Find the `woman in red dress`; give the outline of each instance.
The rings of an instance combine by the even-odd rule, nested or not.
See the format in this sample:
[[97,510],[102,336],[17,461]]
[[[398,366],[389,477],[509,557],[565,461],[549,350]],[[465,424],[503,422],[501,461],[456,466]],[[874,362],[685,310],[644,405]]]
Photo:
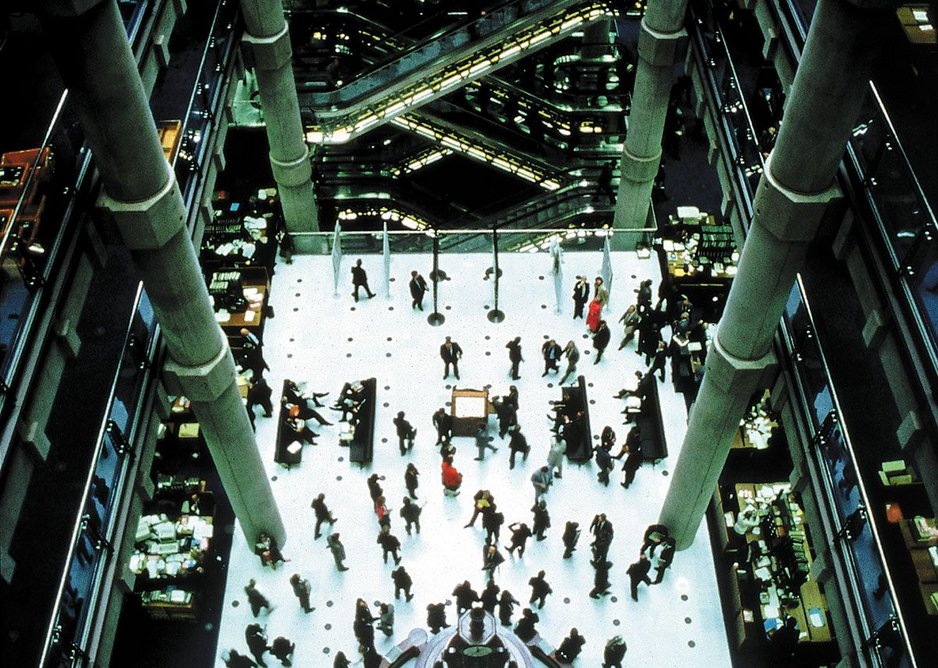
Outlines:
[[608,302],[608,293],[606,289],[603,285],[603,279],[600,277],[596,277],[594,283],[594,295],[589,307],[586,323],[589,330],[594,333],[598,328],[603,306]]

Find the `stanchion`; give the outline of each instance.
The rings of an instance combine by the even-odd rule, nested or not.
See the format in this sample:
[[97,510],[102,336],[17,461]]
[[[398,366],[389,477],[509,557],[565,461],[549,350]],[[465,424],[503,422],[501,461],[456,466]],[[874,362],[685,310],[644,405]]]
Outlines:
[[494,308],[488,312],[487,319],[493,323],[499,323],[504,320],[505,314],[498,308],[499,288],[499,283],[501,274],[498,261],[498,251],[497,230],[493,228],[492,234],[493,254],[493,261],[492,274],[494,282]]
[[432,326],[439,326],[445,322],[445,316],[438,312],[438,284],[440,279],[439,268],[439,238],[434,231],[433,244],[433,269],[430,275],[433,285],[433,312],[428,315],[427,321]]

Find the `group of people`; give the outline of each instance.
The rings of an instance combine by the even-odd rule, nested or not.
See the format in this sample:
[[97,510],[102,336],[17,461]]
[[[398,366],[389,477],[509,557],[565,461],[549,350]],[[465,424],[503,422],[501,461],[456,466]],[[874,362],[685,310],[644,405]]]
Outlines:
[[[523,560],[529,537],[545,541],[551,520],[546,497],[555,480],[562,478],[564,457],[568,442],[578,439],[584,412],[572,412],[560,401],[551,403],[552,436],[546,465],[538,467],[529,477],[535,494],[529,523],[520,519],[507,525],[511,535],[505,549],[511,559]],[[479,517],[483,531],[482,566],[486,584],[479,595],[466,580],[453,589],[457,611],[461,613],[478,603],[504,626],[511,626],[515,608],[522,605],[511,593],[497,584],[497,571],[506,558],[499,549],[500,531],[506,521],[490,490],[480,489],[473,497],[472,515],[465,527],[473,527]],[[652,308],[650,281],[640,283],[637,302],[619,319],[625,329],[620,350],[637,335],[649,369],[630,393],[641,397],[644,380],[659,371],[663,380],[667,353],[660,336],[660,324]],[[376,543],[380,546],[384,563],[394,562],[390,575],[395,599],[411,602],[413,580],[402,564],[401,542],[391,529],[392,513],[382,489],[383,476],[372,473],[367,482],[377,522]],[[627,568],[632,598],[636,600],[638,583],[658,584],[673,559],[675,546],[665,527],[654,525],[647,530],[638,560]],[[612,336],[601,314],[609,296],[600,276],[591,285],[580,275],[574,289],[574,318],[586,318],[598,364]],[[593,453],[599,465],[599,482],[608,485],[613,460],[624,459],[622,487],[629,487],[642,462],[641,431],[635,424],[615,455],[616,433],[607,425]],[[364,666],[377,665],[381,661],[374,644],[374,628],[391,637],[394,625],[394,604],[381,602],[378,615],[373,615],[366,601],[357,600],[353,628]],[[600,512],[589,525],[594,583],[589,595],[597,600],[611,592],[609,551],[614,535],[612,523]],[[313,419],[323,425],[332,424],[316,411],[327,393],[303,392],[293,381],[286,381],[282,404],[286,420],[292,420],[298,438],[314,438],[305,421]],[[494,399],[500,438],[509,438],[509,469],[515,468],[517,454],[526,460],[531,449],[518,423],[518,389],[513,384],[506,395]],[[441,457],[441,478],[445,494],[458,495],[463,476],[454,466],[453,416],[443,407],[432,415]],[[516,621],[514,632],[525,641],[536,637],[537,614],[553,591],[543,569],[528,580],[531,591],[527,604]],[[345,549],[338,532],[331,530],[337,521],[320,492],[310,504],[315,515],[314,540],[320,540],[324,525],[328,525],[326,544],[339,571],[347,570]],[[575,376],[581,353],[572,339],[563,347],[550,338],[541,347],[544,366],[542,377],[559,372],[561,361],[566,364],[560,384]],[[254,622],[246,631],[246,641],[257,665],[263,666],[263,655],[269,651],[287,666],[296,646],[281,636],[268,646],[264,629]],[[416,503],[419,473],[411,461],[404,474],[407,492],[398,511],[408,535],[420,534],[420,517],[423,506]],[[248,395],[248,412],[253,416],[255,406],[261,406],[268,417],[272,412],[269,389],[262,375],[265,368],[259,340],[255,342],[251,367],[261,369]],[[444,381],[452,374],[458,379],[463,348],[448,336],[440,347]],[[342,411],[342,420],[353,422],[362,398],[354,384],[346,384],[332,408]],[[402,457],[412,452],[417,431],[401,410],[393,420]],[[575,661],[586,641],[574,627],[558,647],[554,658],[567,662]],[[604,644],[603,668],[620,666],[627,647],[619,635]],[[561,538],[564,559],[573,558],[581,533],[579,523],[567,520]],[[310,582],[294,572],[289,581],[304,613],[312,612]],[[520,380],[520,365],[525,362],[520,335],[507,343],[511,380]],[[427,607],[427,625],[434,634],[448,627],[444,603],[430,603]],[[251,581],[245,591],[255,617],[272,606]],[[415,270],[409,286],[415,310],[422,310],[427,283]],[[360,259],[352,270],[355,301],[361,288],[373,298]],[[479,461],[487,450],[497,451],[485,426],[475,435]],[[285,561],[274,543],[267,550],[272,567]],[[244,658],[231,649],[229,666],[249,665],[239,661]],[[336,654],[334,666],[347,666],[350,662],[342,652]],[[681,304],[682,316],[671,328],[681,328],[686,299]],[[655,581],[648,576],[653,567],[658,570]]]

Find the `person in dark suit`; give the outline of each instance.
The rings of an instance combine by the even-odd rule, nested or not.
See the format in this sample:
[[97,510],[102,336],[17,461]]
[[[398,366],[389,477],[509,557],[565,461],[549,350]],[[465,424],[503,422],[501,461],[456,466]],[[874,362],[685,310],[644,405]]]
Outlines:
[[438,436],[437,445],[448,446],[452,437],[453,423],[453,417],[447,412],[445,408],[441,407],[432,415],[432,422],[437,431]]
[[666,362],[669,355],[668,349],[663,341],[659,341],[655,352],[652,359],[652,364],[648,370],[648,374],[653,374],[657,371],[660,371],[660,379],[663,383],[665,379],[665,374]]
[[337,520],[331,513],[324,500],[325,496],[324,493],[321,493],[311,501],[311,507],[314,511],[316,521],[314,529],[314,540],[320,538],[320,528],[323,523],[329,523],[331,527]]
[[517,380],[520,378],[519,373],[519,364],[524,361],[521,348],[521,338],[520,336],[507,343],[506,347],[509,351],[509,359],[511,363],[510,375],[513,380]]
[[575,627],[571,629],[569,636],[564,639],[561,644],[556,653],[557,658],[568,663],[572,663],[579,655],[586,640],[578,631]]
[[589,298],[590,290],[589,284],[585,276],[577,276],[573,292],[574,308],[573,318],[584,318],[583,311],[585,305]]
[[247,409],[249,413],[253,413],[254,406],[261,406],[264,410],[265,417],[271,417],[273,408],[272,403],[272,390],[269,386],[264,378],[261,377],[251,384],[247,394]]
[[423,299],[425,294],[428,290],[427,284],[424,278],[416,271],[411,271],[411,279],[409,283],[409,287],[412,298],[412,309],[417,309],[423,312]]
[[676,542],[674,538],[669,536],[663,540],[663,547],[657,558],[655,565],[656,571],[656,578],[652,584],[658,584],[662,582],[665,572],[671,565],[673,561],[676,548]]
[[652,584],[648,574],[649,574],[652,565],[648,558],[643,554],[641,554],[638,561],[630,565],[627,570],[627,574],[629,575],[631,596],[634,601],[638,601],[637,588],[639,583],[644,582],[647,586]]
[[537,575],[529,579],[529,584],[532,588],[532,592],[529,601],[529,605],[533,605],[537,601],[539,608],[543,608],[547,596],[553,592],[552,589],[545,579],[545,571],[541,570]]
[[250,652],[254,657],[259,666],[264,667],[267,665],[263,660],[264,653],[268,651],[267,637],[262,627],[258,624],[252,623],[245,628],[245,640]]
[[406,420],[404,411],[399,411],[393,422],[396,428],[397,435],[399,439],[399,446],[400,454],[404,455],[413,448],[416,431],[410,423]]
[[371,291],[368,285],[368,280],[366,272],[362,266],[362,262],[359,258],[351,269],[353,286],[354,289],[352,295],[357,303],[359,300],[359,289],[363,287],[365,290],[369,298],[373,298],[375,296]]
[[511,435],[509,443],[509,449],[510,453],[509,460],[509,468],[513,469],[515,465],[515,457],[520,451],[525,462],[530,451],[530,447],[527,442],[526,437],[520,432],[520,426],[516,422],[511,429]]
[[593,345],[596,350],[596,356],[594,360],[594,364],[598,364],[601,359],[604,352],[610,341],[611,333],[605,320],[600,320],[596,331],[593,336]]
[[550,370],[559,371],[559,360],[563,352],[562,348],[557,343],[554,339],[550,339],[542,345],[542,352],[545,364],[544,370],[542,377],[546,376]]
[[515,605],[521,605],[519,601],[513,597],[507,589],[502,589],[498,602],[498,614],[501,625],[506,626],[510,626],[511,622],[511,616]]
[[413,597],[411,591],[412,583],[412,579],[403,566],[399,566],[398,568],[392,571],[391,576],[395,589],[395,599],[398,600],[402,591],[405,595],[405,599],[408,603]]
[[459,344],[451,340],[451,337],[447,336],[444,343],[440,346],[440,356],[444,363],[444,379],[448,378],[450,366],[451,364],[455,376],[458,381],[459,377],[458,362],[462,356],[463,352]]

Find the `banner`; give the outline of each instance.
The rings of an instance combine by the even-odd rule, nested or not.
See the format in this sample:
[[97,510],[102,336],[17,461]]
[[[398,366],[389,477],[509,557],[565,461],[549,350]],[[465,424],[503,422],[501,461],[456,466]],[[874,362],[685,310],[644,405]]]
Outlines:
[[332,258],[334,278],[334,297],[339,298],[339,272],[341,267],[342,255],[340,233],[341,235],[341,226],[339,221],[336,221],[334,232],[332,254]]

